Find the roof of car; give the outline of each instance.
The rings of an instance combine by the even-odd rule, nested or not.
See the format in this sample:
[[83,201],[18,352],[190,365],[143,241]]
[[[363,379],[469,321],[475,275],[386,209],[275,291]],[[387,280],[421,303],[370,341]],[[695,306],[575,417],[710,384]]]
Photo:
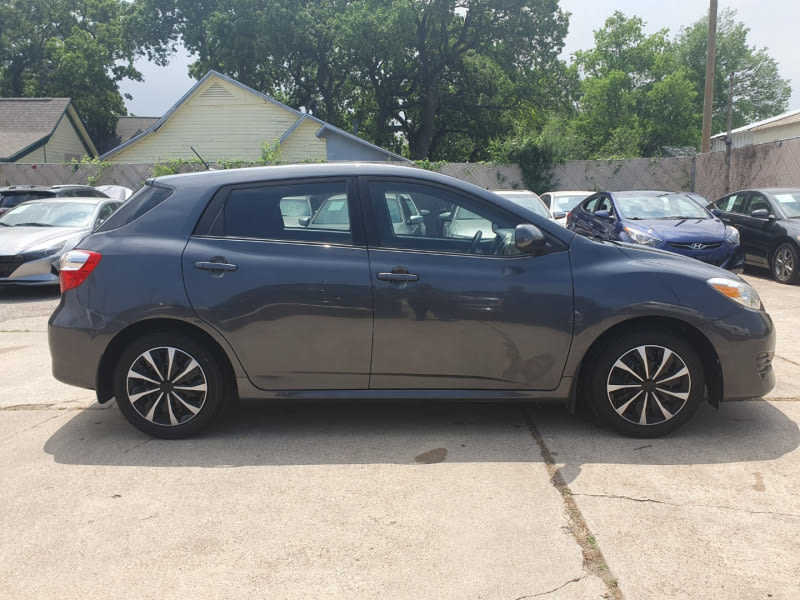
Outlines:
[[426,179],[485,193],[485,189],[455,178],[417,167],[371,162],[330,162],[326,163],[310,163],[243,168],[224,170],[213,170],[163,176],[147,180],[148,182],[171,186],[191,186],[195,185],[210,186],[263,181],[274,179],[301,178],[311,176],[329,176],[352,177],[361,175],[382,176],[412,176],[419,179]]
[[44,203],[53,204],[70,203],[96,204],[110,199],[106,197],[90,197],[77,196],[73,197],[53,197],[33,199],[25,202],[23,204]]

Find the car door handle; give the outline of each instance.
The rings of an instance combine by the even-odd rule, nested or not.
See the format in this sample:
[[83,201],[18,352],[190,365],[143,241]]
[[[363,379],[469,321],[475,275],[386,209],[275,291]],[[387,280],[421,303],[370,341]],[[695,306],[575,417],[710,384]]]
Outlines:
[[377,279],[384,281],[400,282],[417,281],[419,280],[419,276],[408,272],[406,268],[402,267],[396,267],[390,273],[382,272],[377,274]]
[[213,271],[236,271],[239,267],[236,265],[223,262],[217,262],[213,260],[211,261],[200,261],[195,263],[195,266],[197,269]]

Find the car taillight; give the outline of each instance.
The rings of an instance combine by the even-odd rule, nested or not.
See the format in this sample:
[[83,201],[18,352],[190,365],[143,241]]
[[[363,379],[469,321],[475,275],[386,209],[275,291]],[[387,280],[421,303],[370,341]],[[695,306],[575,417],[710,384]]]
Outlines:
[[59,269],[60,289],[62,294],[69,290],[77,287],[84,282],[100,261],[102,255],[96,252],[84,250],[72,250],[65,253],[61,256]]

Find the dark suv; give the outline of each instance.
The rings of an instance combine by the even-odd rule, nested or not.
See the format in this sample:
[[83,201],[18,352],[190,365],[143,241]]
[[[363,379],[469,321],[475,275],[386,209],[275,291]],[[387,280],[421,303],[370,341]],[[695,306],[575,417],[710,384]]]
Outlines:
[[[151,180],[81,244],[60,258],[62,298],[48,325],[54,377],[69,384],[96,390],[99,403],[114,399],[131,424],[153,436],[175,438],[191,435],[214,421],[223,405],[237,397],[299,399],[374,399],[553,400],[570,406],[585,401],[605,423],[630,436],[655,436],[670,432],[686,422],[705,396],[715,407],[723,399],[760,397],[773,387],[774,328],[754,289],[731,272],[672,253],[616,242],[598,242],[579,236],[528,209],[478,187],[425,170],[387,165],[338,163],[268,167],[167,176]],[[326,204],[329,225],[304,226],[281,212],[291,198],[306,197],[313,207]],[[471,238],[449,237],[441,215],[460,207],[480,217],[482,225]],[[402,197],[413,201],[425,225],[412,232],[394,228],[389,200]]]
[[0,215],[17,205],[29,200],[62,197],[108,197],[105,193],[90,186],[80,185],[66,185],[43,186],[37,185],[17,185],[0,187]]

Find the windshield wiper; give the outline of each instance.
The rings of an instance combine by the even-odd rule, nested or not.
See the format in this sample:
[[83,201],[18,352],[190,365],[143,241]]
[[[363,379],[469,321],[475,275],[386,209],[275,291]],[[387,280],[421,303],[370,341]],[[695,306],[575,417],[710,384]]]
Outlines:
[[32,222],[28,222],[26,223],[18,223],[13,226],[18,227],[28,226],[32,227],[53,227],[53,225],[48,224],[44,223]]

